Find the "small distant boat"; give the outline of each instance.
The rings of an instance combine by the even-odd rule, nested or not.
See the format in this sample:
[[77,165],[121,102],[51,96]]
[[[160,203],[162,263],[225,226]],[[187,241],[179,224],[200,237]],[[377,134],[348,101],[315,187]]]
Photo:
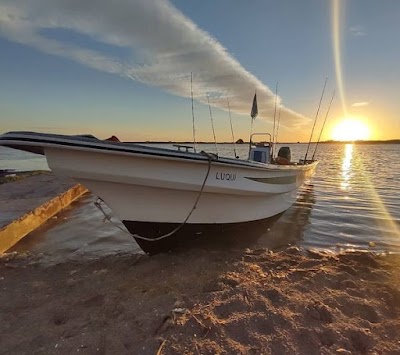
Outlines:
[[9,132],[0,136],[0,145],[45,155],[50,168],[55,174],[70,177],[77,180],[102,199],[111,209],[116,217],[120,219],[145,252],[154,253],[170,248],[169,240],[178,235],[182,236],[199,233],[214,227],[266,219],[281,213],[289,208],[296,200],[298,188],[313,175],[318,161],[309,161],[289,164],[290,156],[286,154],[283,158],[288,160],[286,165],[277,165],[272,157],[272,143],[270,138],[268,142],[256,144],[250,143],[249,159],[232,159],[202,152],[193,152],[187,147],[175,149],[166,149],[113,141],[102,141],[90,136],[73,136],[27,132]]

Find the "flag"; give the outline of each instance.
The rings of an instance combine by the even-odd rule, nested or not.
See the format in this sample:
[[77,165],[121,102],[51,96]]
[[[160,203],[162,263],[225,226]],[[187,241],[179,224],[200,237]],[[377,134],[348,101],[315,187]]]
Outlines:
[[257,98],[255,93],[253,100],[251,112],[251,115],[252,119],[256,119],[254,118],[258,115]]

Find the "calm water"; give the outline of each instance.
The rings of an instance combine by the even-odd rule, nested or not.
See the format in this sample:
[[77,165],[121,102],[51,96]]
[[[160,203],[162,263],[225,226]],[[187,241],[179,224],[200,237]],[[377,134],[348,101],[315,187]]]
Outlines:
[[[253,231],[245,230],[240,233],[255,236],[255,243],[260,246],[277,247],[291,243],[310,248],[320,248],[338,251],[342,249],[355,249],[400,252],[400,145],[362,145],[327,144],[319,146],[317,156],[320,162],[312,182],[301,189],[297,202],[276,221],[267,226],[257,228]],[[108,223],[103,223],[101,214],[93,205],[94,196],[89,196],[72,205],[55,219],[23,241],[17,248],[35,250],[45,252],[100,254],[106,251],[140,251],[130,237]],[[47,168],[44,159],[0,147],[0,169],[9,168],[23,170]],[[292,159],[296,160],[304,157],[306,145],[300,144],[291,144]],[[219,145],[219,155],[233,156],[233,145]],[[236,145],[237,153],[242,157],[247,156],[248,145]],[[211,152],[215,151],[214,145],[206,145],[198,148]]]
[[43,170],[49,170],[45,157],[39,155],[12,149],[5,148],[0,146],[0,170],[13,170],[20,171]]

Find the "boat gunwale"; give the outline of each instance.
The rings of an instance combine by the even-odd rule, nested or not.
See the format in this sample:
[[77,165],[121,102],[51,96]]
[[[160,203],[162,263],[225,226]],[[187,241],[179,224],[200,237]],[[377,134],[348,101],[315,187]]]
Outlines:
[[[191,160],[205,162],[209,161],[209,156],[213,157],[214,153],[208,153],[204,154],[200,153],[176,151],[171,149],[158,147],[150,147],[135,143],[117,142],[97,140],[96,138],[89,138],[78,136],[61,135],[30,132],[8,132],[0,136],[0,145],[6,146],[15,149],[21,149],[13,147],[18,145],[25,146],[56,148],[60,147],[75,150],[82,148],[89,151],[96,151],[111,154],[122,153],[125,155],[145,155],[153,157]],[[279,171],[290,171],[309,170],[319,162],[317,161],[303,165],[299,164],[283,165],[267,164],[240,159],[235,159],[215,156],[213,163],[251,168],[260,170]]]

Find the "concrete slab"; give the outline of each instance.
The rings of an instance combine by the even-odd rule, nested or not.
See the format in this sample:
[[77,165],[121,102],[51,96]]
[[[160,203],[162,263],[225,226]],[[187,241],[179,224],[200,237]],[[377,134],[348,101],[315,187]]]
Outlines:
[[0,185],[0,253],[9,249],[21,239],[78,198],[88,191],[86,188],[70,179],[58,177],[50,172],[32,176],[21,180]]

